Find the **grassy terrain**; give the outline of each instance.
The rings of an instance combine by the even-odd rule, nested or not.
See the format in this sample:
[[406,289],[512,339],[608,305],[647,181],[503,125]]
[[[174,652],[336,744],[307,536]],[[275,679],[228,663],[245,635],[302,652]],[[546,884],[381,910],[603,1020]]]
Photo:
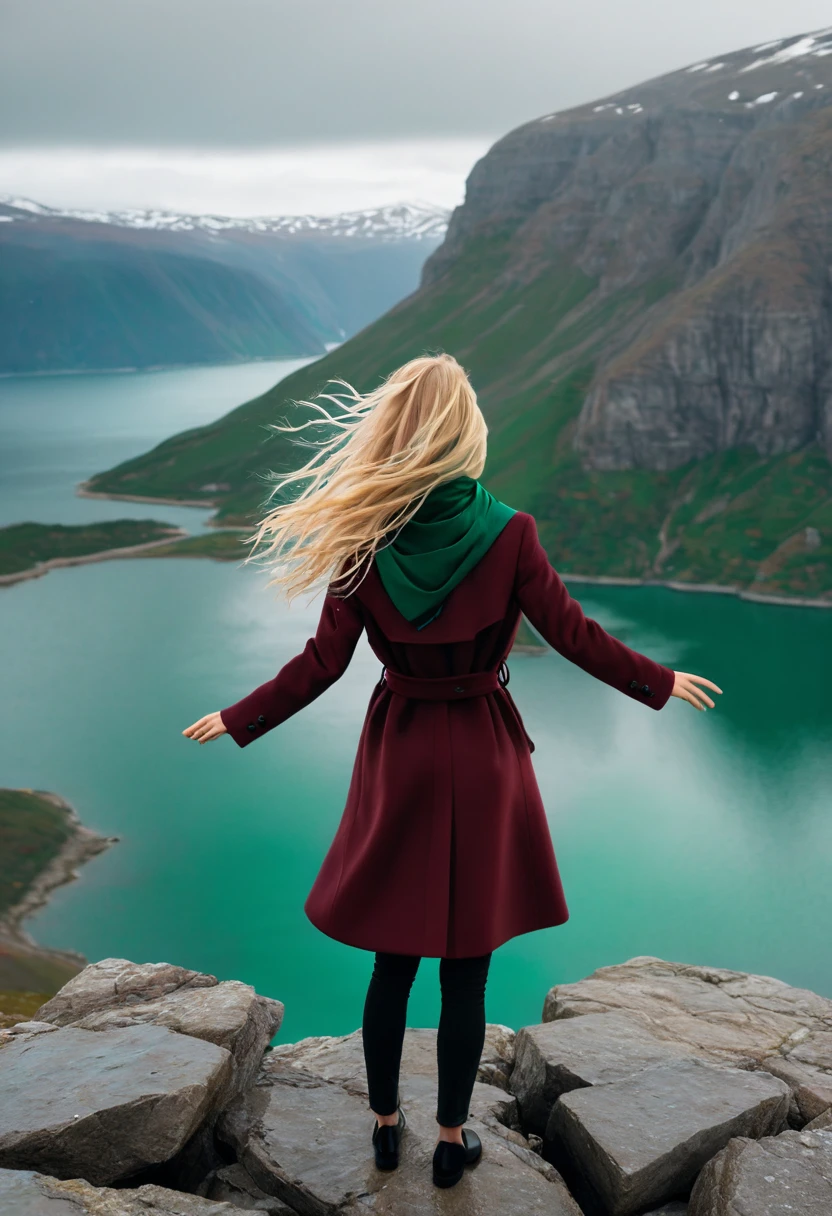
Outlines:
[[39,1007],[47,1001],[72,975],[68,975],[54,987],[50,986],[48,991],[36,992],[0,989],[0,1029],[13,1025],[19,1022],[31,1019]]
[[37,792],[17,789],[0,789],[0,917],[21,900],[28,887],[58,853],[71,834],[71,829],[65,811]]
[[242,530],[208,532],[186,537],[154,549],[136,552],[135,558],[184,557],[206,557],[218,560],[241,561],[249,554],[251,546],[245,544],[243,540],[249,532]]
[[96,476],[89,484],[94,491],[189,499],[217,504],[217,523],[250,526],[263,507],[270,487],[269,474],[300,464],[309,454],[270,430],[270,424],[289,416],[300,421],[305,411],[291,402],[314,395],[333,377],[343,377],[364,392],[404,360],[424,352],[452,351],[469,371],[490,428],[485,485],[513,506],[534,513],[553,564],[568,572],[720,583],[771,593],[832,598],[832,471],[819,446],[763,460],[750,450],[730,451],[669,472],[642,470],[603,472],[584,469],[572,443],[577,416],[601,355],[614,343],[626,347],[627,325],[650,309],[661,309],[677,282],[671,272],[639,286],[602,295],[593,279],[566,262],[547,264],[532,281],[515,280],[508,272],[512,233],[508,230],[472,239],[444,277],[416,293],[341,347],[208,426],[180,433],[143,455]]
[[[73,830],[67,812],[40,791],[0,788],[0,920],[23,899],[32,884],[59,853]],[[0,934],[0,1028],[28,1017],[81,968],[71,958],[29,947],[14,938]]]
[[84,556],[111,549],[138,545],[163,539],[172,532],[179,532],[169,525],[152,520],[123,519],[79,525],[52,525],[28,522],[0,528],[0,575],[14,574],[34,568],[37,564],[51,559]]

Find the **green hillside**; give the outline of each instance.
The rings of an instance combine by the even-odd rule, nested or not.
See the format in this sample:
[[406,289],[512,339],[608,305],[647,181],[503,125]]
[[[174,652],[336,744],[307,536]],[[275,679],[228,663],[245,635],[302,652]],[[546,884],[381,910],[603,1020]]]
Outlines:
[[12,906],[20,902],[32,882],[58,853],[71,834],[72,828],[63,809],[37,791],[3,788],[0,792],[0,919],[4,916]]
[[450,350],[469,370],[490,427],[489,457],[484,480],[491,490],[516,507],[534,513],[553,562],[567,572],[752,586],[756,591],[804,596],[832,595],[832,498],[829,462],[814,444],[786,455],[762,459],[752,450],[734,449],[665,473],[648,470],[597,471],[585,469],[572,443],[576,419],[602,353],[631,320],[660,303],[676,286],[672,274],[602,296],[595,281],[568,263],[548,264],[533,281],[494,285],[509,260],[512,228],[470,240],[446,273],[329,355],[291,376],[263,396],[241,406],[213,424],[176,435],[142,456],[94,477],[88,487],[97,491],[216,502],[218,524],[252,523],[268,492],[268,473],[301,462],[305,453],[268,430],[268,424],[293,412],[291,400],[312,395],[331,377],[341,376],[365,391],[399,363],[426,351]]
[[325,348],[324,338],[299,293],[242,267],[226,266],[212,259],[143,247],[134,240],[84,242],[67,240],[45,248],[11,241],[18,231],[13,224],[4,224],[0,240],[0,370],[16,372],[144,367],[303,356],[321,353]]
[[168,536],[172,540],[183,534],[182,530],[154,520],[122,519],[75,525],[46,524],[29,522],[0,527],[0,578],[10,581],[14,576],[35,569],[41,563],[62,559],[71,561],[107,551],[149,544],[161,544]]
[[58,952],[42,951],[19,940],[13,926],[3,919],[22,901],[34,882],[67,842],[73,829],[64,809],[47,792],[24,789],[0,788],[0,1028],[32,1016],[40,1005],[79,970],[80,966]]

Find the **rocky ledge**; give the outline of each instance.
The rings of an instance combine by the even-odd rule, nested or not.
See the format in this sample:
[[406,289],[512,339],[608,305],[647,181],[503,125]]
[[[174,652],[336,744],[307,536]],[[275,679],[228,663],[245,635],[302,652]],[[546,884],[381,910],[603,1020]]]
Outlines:
[[483,1140],[484,1156],[456,1187],[439,1193],[429,1180],[435,1139],[435,1030],[407,1030],[400,1086],[408,1117],[399,1170],[388,1174],[374,1169],[361,1033],[269,1046],[282,1021],[282,1003],[259,995],[250,987],[164,963],[140,965],[113,958],[88,966],[27,1020],[0,1032],[0,1212],[25,1216],[227,1216],[242,1209],[284,1216],[416,1215],[427,1210],[502,1216],[672,1216],[828,1216],[832,1209],[832,1000],[767,977],[641,957],[549,990],[539,1023],[521,1029],[490,1024],[468,1119]]

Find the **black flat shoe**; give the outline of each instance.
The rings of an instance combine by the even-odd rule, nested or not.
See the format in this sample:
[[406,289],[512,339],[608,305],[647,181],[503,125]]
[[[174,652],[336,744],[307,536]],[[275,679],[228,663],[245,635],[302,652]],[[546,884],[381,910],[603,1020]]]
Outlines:
[[436,1185],[445,1188],[453,1186],[462,1178],[465,1166],[475,1164],[481,1156],[482,1150],[481,1142],[476,1133],[469,1129],[463,1127],[462,1134],[464,1145],[442,1141],[437,1144],[433,1158],[433,1180]]
[[407,1124],[406,1117],[403,1110],[399,1105],[398,1110],[398,1123],[394,1125],[381,1125],[376,1121],[372,1136],[372,1141],[374,1148],[376,1167],[383,1170],[391,1170],[397,1168],[399,1161],[399,1147],[401,1135]]

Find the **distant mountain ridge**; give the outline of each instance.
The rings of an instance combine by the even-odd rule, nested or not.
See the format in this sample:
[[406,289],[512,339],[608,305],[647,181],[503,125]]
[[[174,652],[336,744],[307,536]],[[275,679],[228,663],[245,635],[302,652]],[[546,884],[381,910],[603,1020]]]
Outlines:
[[0,373],[160,366],[323,354],[327,348],[361,329],[417,287],[423,261],[442,239],[448,212],[425,205],[402,204],[326,217],[300,216],[245,219],[151,211],[97,212],[56,209],[23,198],[7,196],[0,203]]
[[109,226],[173,232],[199,230],[210,233],[240,232],[277,234],[291,236],[306,233],[337,238],[361,238],[390,241],[407,240],[439,240],[444,236],[450,212],[446,209],[430,205],[405,202],[374,208],[321,216],[312,215],[241,217],[171,212],[161,209],[134,209],[106,211],[49,207],[22,196],[0,195],[0,222],[26,222],[70,219]]
[[192,497],[207,483],[230,486],[216,501],[221,519],[251,519],[263,491],[254,473],[288,466],[298,458],[286,444],[259,444],[260,428],[336,375],[366,388],[398,363],[426,349],[450,349],[470,371],[491,430],[485,483],[508,502],[534,512],[549,552],[561,569],[595,575],[717,585],[832,602],[832,27],[715,57],[578,107],[528,122],[500,139],[470,171],[464,203],[453,211],[445,240],[425,263],[420,289],[339,349],[213,425],[166,441],[156,451],[94,478],[94,489]]

